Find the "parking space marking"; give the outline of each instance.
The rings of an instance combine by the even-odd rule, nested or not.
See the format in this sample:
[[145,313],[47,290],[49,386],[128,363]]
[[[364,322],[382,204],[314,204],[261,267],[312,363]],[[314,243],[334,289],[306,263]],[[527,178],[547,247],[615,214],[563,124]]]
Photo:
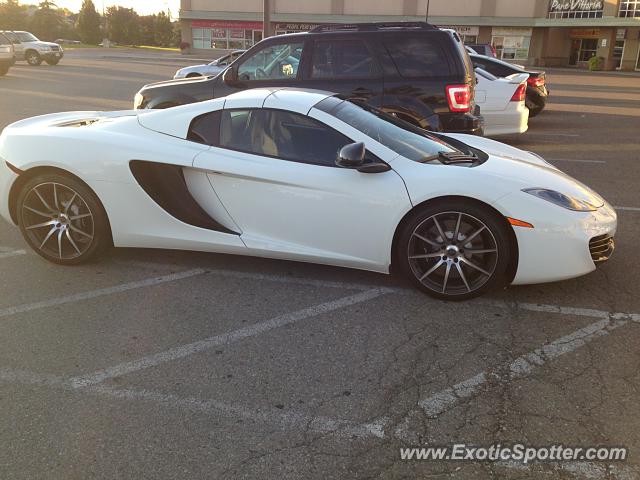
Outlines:
[[5,383],[46,387],[88,395],[95,395],[130,401],[144,401],[153,403],[177,410],[205,414],[211,416],[221,416],[244,419],[277,425],[283,428],[296,429],[322,434],[329,433],[351,437],[368,438],[384,438],[384,427],[388,419],[383,419],[368,423],[359,424],[355,422],[321,416],[309,416],[296,412],[284,412],[261,408],[257,411],[213,400],[203,400],[192,397],[181,397],[176,395],[141,389],[125,389],[112,387],[104,385],[96,385],[80,390],[74,388],[64,379],[60,376],[6,368],[0,368],[0,381]]
[[220,346],[227,345],[288,325],[316,316],[370,300],[391,292],[391,290],[383,288],[374,288],[366,291],[274,317],[268,320],[240,329],[198,341],[117,365],[85,375],[78,376],[69,380],[70,385],[76,389],[84,388],[101,383],[106,380],[160,365]]
[[624,211],[640,212],[640,207],[630,207],[618,206],[613,207],[617,210]]
[[157,277],[127,283],[114,286],[70,295],[37,302],[0,309],[0,318],[11,316],[19,313],[23,313],[50,307],[87,300],[140,288],[149,287],[188,278],[206,273],[205,269],[194,269],[190,270]]
[[558,158],[554,158],[552,159],[548,159],[549,162],[557,162],[555,161],[564,162],[583,163],[588,164],[604,164],[608,163],[604,160],[577,159]]
[[0,251],[0,259],[9,258],[17,256],[25,255],[27,254],[26,250],[12,250],[7,251]]
[[562,137],[578,137],[582,136],[580,134],[558,133],[535,132],[528,131],[525,135],[530,136],[528,135],[535,136],[543,136]]
[[[601,318],[600,320],[557,339],[537,349],[491,371],[485,371],[417,402],[428,418],[436,418],[461,402],[478,394],[490,380],[499,381],[506,381],[525,377],[549,361],[576,350],[589,342],[625,325],[630,322],[640,322],[640,314],[614,313],[591,309],[586,309],[548,305],[524,304],[517,304],[516,308],[532,311]],[[396,433],[403,433],[398,429]]]

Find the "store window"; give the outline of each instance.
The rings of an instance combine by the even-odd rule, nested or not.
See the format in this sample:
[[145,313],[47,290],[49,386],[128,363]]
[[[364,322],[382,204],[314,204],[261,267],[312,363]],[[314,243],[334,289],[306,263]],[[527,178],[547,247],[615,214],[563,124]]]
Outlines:
[[508,60],[525,60],[528,58],[531,36],[515,35],[500,35],[492,37],[492,44],[496,51],[497,58]]
[[640,17],[640,0],[622,0],[620,3],[619,17]]
[[571,50],[569,62],[570,65],[575,65],[579,62],[588,62],[590,58],[596,55],[598,44],[598,39],[572,39]]
[[615,67],[618,71],[621,67],[622,62],[622,58],[624,54],[625,44],[625,40],[616,40],[613,53],[613,56]]
[[248,49],[256,43],[262,40],[262,31],[254,29],[234,28],[192,28],[193,47],[197,49]]

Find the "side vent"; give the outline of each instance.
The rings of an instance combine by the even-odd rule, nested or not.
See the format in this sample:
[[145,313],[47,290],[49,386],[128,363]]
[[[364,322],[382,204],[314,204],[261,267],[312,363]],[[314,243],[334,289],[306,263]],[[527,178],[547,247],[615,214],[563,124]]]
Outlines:
[[187,224],[201,228],[225,233],[238,235],[239,233],[231,230],[220,224],[210,217],[194,199],[189,191],[184,178],[182,167],[174,165],[138,160],[131,160],[130,169],[139,184],[150,197],[164,210],[175,218]]

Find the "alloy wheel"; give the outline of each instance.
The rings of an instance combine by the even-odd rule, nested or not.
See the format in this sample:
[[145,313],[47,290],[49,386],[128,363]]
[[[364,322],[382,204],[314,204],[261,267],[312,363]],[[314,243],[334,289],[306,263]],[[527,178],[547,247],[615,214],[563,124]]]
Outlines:
[[419,224],[414,230],[409,241],[407,254],[411,270],[420,283],[435,293],[451,296],[469,294],[479,289],[491,279],[498,263],[498,245],[495,237],[488,226],[477,218],[466,213],[453,211],[447,211],[430,216]]
[[68,186],[54,182],[46,182],[34,186],[26,195],[22,204],[22,220],[24,229],[31,244],[46,256],[61,260],[71,260],[82,256],[92,245],[95,233],[94,217],[87,203],[80,194]]

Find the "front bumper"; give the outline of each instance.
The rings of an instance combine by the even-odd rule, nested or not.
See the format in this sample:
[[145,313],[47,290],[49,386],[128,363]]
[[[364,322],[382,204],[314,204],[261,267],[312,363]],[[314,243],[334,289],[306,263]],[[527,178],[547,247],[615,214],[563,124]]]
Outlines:
[[[581,276],[591,272],[596,269],[596,263],[608,259],[613,251],[613,240],[617,227],[617,215],[613,208],[606,204],[594,212],[573,212],[568,210],[560,213],[561,219],[554,219],[553,223],[544,221],[544,217],[532,221],[534,229],[514,227],[519,249],[518,265],[513,284],[531,284],[564,280]],[[607,248],[592,248],[601,245],[597,242],[605,237],[612,239],[610,245],[607,241]],[[604,255],[592,256],[593,253],[604,253]]]
[[61,60],[64,56],[64,52],[60,51],[49,51],[45,52],[39,52],[41,57],[45,60],[55,60],[53,59]]

